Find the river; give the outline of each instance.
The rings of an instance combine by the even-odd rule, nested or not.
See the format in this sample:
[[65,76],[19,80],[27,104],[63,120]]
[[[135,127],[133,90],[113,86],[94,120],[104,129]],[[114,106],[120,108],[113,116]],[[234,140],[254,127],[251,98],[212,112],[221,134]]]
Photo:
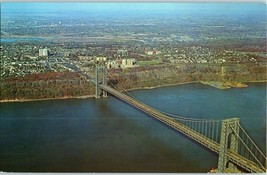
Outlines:
[[[57,100],[5,103],[0,103],[1,114],[0,127],[0,171],[25,172],[153,172],[206,173],[213,167],[217,167],[218,155],[199,145],[195,142],[155,120],[138,110],[113,97],[106,98],[69,99]],[[157,88],[148,90],[135,90],[129,92],[142,101],[156,108],[166,112],[194,118],[220,119],[229,118],[236,116],[240,118],[242,125],[264,152],[266,145],[266,83],[249,83],[247,88],[236,88],[221,90],[202,84],[193,83],[183,85]]]

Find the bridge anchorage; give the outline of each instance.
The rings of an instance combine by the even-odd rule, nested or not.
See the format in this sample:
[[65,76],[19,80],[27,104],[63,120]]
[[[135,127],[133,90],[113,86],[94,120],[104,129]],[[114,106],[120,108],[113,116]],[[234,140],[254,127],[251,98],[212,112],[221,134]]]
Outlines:
[[[142,102],[126,91],[123,93],[116,90],[116,86],[110,83],[114,88],[107,86],[107,78],[106,76],[108,73],[105,66],[96,67],[96,76],[95,80],[91,80],[96,86],[96,92],[95,97],[99,98],[102,90],[104,98],[108,93],[131,105],[147,114],[166,125],[174,129],[219,155],[217,172],[224,173],[229,171],[232,172],[239,172],[235,170],[241,170],[246,172],[259,173],[266,173],[266,163],[267,161],[266,156],[257,146],[242,127],[239,121],[239,118],[233,118],[221,120],[192,118],[184,117],[167,113],[151,107]],[[102,76],[102,82],[99,77],[100,73]]]

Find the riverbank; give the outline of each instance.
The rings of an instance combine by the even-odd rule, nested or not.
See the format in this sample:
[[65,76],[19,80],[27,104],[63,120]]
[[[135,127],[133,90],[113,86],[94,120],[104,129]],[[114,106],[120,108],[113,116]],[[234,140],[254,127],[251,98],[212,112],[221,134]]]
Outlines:
[[190,82],[179,83],[169,84],[162,85],[147,87],[143,87],[135,88],[127,89],[127,91],[140,90],[146,90],[159,88],[163,87],[167,87],[181,85],[189,84],[194,83],[200,83],[197,81],[192,81]]
[[201,81],[200,83],[214,87],[222,90],[226,89],[235,88],[243,88],[248,87],[247,83],[267,83],[267,80],[257,80],[259,81],[255,81],[241,82],[224,82],[208,81],[207,82]]
[[[232,87],[224,86],[223,87],[223,83],[217,82],[210,82],[196,81],[192,81],[190,82],[178,83],[161,85],[149,87],[142,87],[127,89],[127,91],[139,90],[143,90],[147,89],[147,90],[151,89],[155,89],[157,88],[175,86],[188,84],[195,83],[199,83],[212,86],[219,89],[223,90],[224,89],[228,89]],[[0,103],[17,102],[21,102],[40,101],[54,100],[73,99],[82,99],[95,97],[95,95],[85,95],[81,96],[68,96],[52,98],[33,99],[22,99],[4,100],[0,100]],[[246,83],[267,83],[267,80],[261,80],[257,81],[253,81],[245,82]],[[247,85],[243,83],[240,84],[235,86],[235,88],[239,88],[248,87],[248,85]]]
[[201,81],[200,83],[207,85],[223,90],[233,88],[241,88],[248,87],[248,85],[244,83],[240,82],[224,82],[210,81],[206,81],[208,82]]
[[[84,95],[82,96],[68,96],[62,97],[50,98],[34,99],[21,99],[5,100],[0,100],[0,103],[15,102],[22,102],[39,101],[54,100],[71,99],[82,99],[95,97],[95,95]],[[196,81],[191,81],[193,82],[178,83],[162,85],[155,86],[149,87],[143,87],[127,89],[127,91],[139,90],[146,89],[153,89],[162,87],[173,86],[188,84],[195,83],[200,83]]]
[[256,81],[248,81],[244,83],[267,83],[267,80],[260,80]]
[[38,101],[42,101],[53,100],[57,100],[72,99],[80,99],[91,98],[95,96],[93,95],[85,95],[81,96],[68,96],[62,97],[50,98],[34,99],[21,99],[5,100],[0,100],[0,103],[18,102],[23,102]]

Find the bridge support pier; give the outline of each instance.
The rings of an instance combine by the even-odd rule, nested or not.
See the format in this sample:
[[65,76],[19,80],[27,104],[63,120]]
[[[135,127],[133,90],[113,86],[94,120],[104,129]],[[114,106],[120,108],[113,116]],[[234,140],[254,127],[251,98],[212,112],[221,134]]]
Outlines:
[[[107,92],[105,91],[103,91],[100,89],[99,84],[102,83],[102,84],[107,85],[107,78],[106,73],[107,75],[106,67],[104,66],[96,66],[96,73],[95,71],[96,78],[95,82],[96,86],[95,93],[95,98],[100,98],[102,92],[103,92],[103,97],[107,97]],[[102,82],[100,82],[99,76],[99,73],[102,72]]]
[[[238,150],[238,138],[236,134],[235,133],[239,134],[239,128],[238,126],[239,122],[239,118],[233,118],[231,119],[227,119],[222,122],[221,134],[220,143],[219,157],[218,164],[218,172],[220,173],[224,173],[227,166],[228,161],[229,161],[227,157],[227,151],[228,149],[234,152],[237,152]],[[229,168],[235,169],[236,167],[233,163],[229,162]]]

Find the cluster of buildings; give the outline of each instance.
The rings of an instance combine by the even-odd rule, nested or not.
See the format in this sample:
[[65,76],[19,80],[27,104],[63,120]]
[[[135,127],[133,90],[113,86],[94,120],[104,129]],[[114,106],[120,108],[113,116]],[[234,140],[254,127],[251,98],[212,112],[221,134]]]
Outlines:
[[107,45],[102,47],[98,46],[98,47],[83,45],[61,44],[52,44],[44,46],[40,44],[21,44],[17,44],[1,45],[1,59],[2,63],[0,67],[2,71],[1,74],[2,77],[15,76],[22,76],[26,74],[36,73],[50,71],[54,71],[58,72],[65,71],[73,71],[66,65],[70,64],[81,67],[85,70],[92,69],[97,64],[106,65],[107,69],[118,68],[128,68],[138,66],[142,66],[154,64],[161,64],[165,62],[173,64],[179,64],[202,63],[206,64],[211,63],[240,63],[244,62],[257,63],[257,53],[248,53],[235,51],[217,50],[205,47],[196,46],[172,47],[155,46],[151,47],[147,47],[127,46],[122,49],[117,45]]
[[137,66],[137,60],[133,58],[123,58],[125,59],[111,60],[107,61],[106,64],[106,65],[108,69],[115,68],[125,68]]
[[67,68],[58,63],[69,63],[69,61],[66,57],[56,56],[56,54],[51,54],[52,52],[47,48],[43,48],[37,45],[31,44],[13,44],[11,45],[1,45],[1,60],[3,64],[0,65],[1,73],[0,77],[19,76],[24,76],[24,75],[40,73],[51,71],[61,72],[62,71],[66,71]]
[[99,62],[103,62],[106,66],[108,69],[115,68],[124,68],[136,66],[137,60],[133,58],[129,58],[128,51],[129,50],[123,49],[118,49],[117,52],[117,58],[115,59],[106,59],[108,58],[103,56],[101,57],[96,57],[96,61]]
[[104,65],[109,69],[115,68],[113,69],[122,68],[126,68],[133,67],[137,66],[137,61],[135,58],[131,58],[128,53],[128,50],[124,49],[118,49],[116,52],[116,58],[111,58],[106,55],[103,54],[98,56],[82,56],[80,55],[76,61],[74,58],[72,62],[76,65],[79,65],[83,70],[87,70],[91,68],[89,67],[94,67],[95,64],[100,64]]
[[150,55],[156,55],[161,54],[161,51],[155,50],[145,50],[145,52],[144,50],[145,54]]
[[239,63],[246,62],[255,63],[258,61],[252,57],[256,57],[256,53],[253,53],[254,56],[252,56],[252,54],[244,52],[233,51],[221,50],[217,50],[205,47],[197,46],[186,46],[188,47],[172,48],[163,50],[163,54],[161,54],[162,58],[163,58],[174,64],[179,63],[205,63],[203,64],[210,63],[220,64],[225,63]]
[[23,76],[27,74],[38,73],[45,72],[46,70],[45,65],[42,59],[38,57],[38,47],[33,45],[28,44],[18,45],[15,44],[5,45],[1,43],[1,49],[0,56],[1,60],[0,69],[0,77],[19,76]]

